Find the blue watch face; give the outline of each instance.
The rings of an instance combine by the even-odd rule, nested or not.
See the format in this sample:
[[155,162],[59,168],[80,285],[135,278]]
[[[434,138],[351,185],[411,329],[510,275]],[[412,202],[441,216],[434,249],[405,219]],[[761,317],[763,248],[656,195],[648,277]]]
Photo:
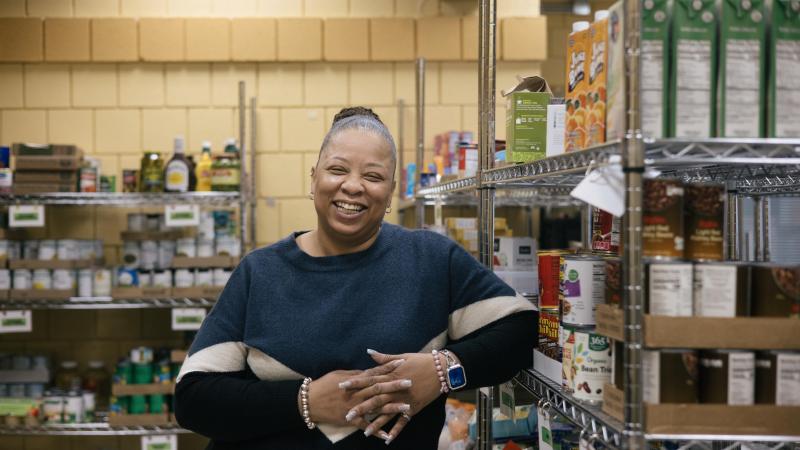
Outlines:
[[458,389],[466,385],[466,379],[465,372],[462,366],[458,365],[454,365],[447,369],[447,379],[450,389]]

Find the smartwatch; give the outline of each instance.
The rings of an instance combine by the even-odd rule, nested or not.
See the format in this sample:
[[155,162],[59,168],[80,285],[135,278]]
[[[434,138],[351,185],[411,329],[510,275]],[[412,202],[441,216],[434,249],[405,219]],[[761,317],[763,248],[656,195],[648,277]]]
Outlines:
[[440,352],[445,355],[447,365],[446,374],[446,379],[448,387],[452,390],[458,390],[464,387],[467,383],[466,375],[463,366],[457,364],[455,359],[449,351],[445,349]]

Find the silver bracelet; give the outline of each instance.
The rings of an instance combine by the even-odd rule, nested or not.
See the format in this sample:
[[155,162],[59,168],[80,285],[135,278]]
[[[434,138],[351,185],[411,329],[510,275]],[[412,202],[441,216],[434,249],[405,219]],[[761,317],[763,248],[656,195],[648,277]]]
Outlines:
[[310,383],[312,382],[312,378],[306,377],[304,379],[300,389],[300,397],[302,409],[302,416],[305,423],[308,429],[311,430],[315,428],[316,424],[310,420],[309,405],[309,400],[308,396]]

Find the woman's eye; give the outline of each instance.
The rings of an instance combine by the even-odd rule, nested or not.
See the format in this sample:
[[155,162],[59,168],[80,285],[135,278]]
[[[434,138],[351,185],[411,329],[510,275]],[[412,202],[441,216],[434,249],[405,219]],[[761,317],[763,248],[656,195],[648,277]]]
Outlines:
[[377,182],[383,181],[383,177],[379,175],[375,174],[367,174],[365,177],[367,180]]
[[346,170],[344,168],[338,167],[333,167],[329,169],[329,171],[335,174],[342,174],[346,173]]

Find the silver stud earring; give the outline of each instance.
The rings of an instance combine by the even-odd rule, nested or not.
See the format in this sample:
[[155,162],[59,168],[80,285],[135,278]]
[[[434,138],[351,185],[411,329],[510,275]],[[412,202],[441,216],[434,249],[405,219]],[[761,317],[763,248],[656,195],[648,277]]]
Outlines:
[[392,209],[390,205],[389,207],[386,208],[385,213],[386,214],[387,214],[391,213]]
[[313,201],[314,199],[314,194],[315,193],[311,192],[308,194],[308,198]]

